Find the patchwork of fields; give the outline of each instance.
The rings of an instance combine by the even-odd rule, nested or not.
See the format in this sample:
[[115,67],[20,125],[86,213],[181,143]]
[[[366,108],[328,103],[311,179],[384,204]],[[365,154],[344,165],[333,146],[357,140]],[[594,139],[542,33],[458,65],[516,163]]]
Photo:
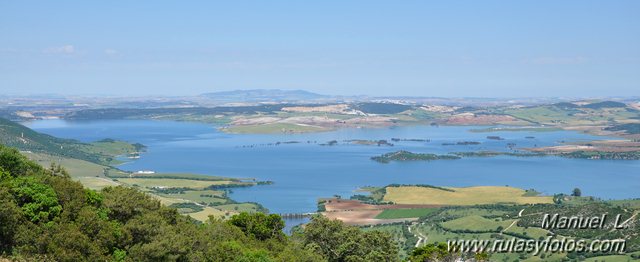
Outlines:
[[[444,188],[426,185],[391,185],[383,188],[366,188],[370,193],[369,197],[356,197],[373,203],[364,203],[358,200],[325,199],[323,203],[326,211],[322,213],[328,217],[341,220],[349,224],[360,225],[366,230],[378,230],[391,233],[403,248],[404,255],[415,247],[437,243],[445,243],[449,240],[462,239],[498,240],[511,238],[540,240],[550,237],[560,239],[586,238],[627,239],[627,248],[630,254],[604,256],[594,253],[589,254],[563,253],[499,253],[491,254],[491,261],[564,261],[578,258],[588,261],[596,261],[596,257],[608,261],[631,261],[640,255],[640,239],[635,228],[640,224],[637,216],[640,211],[640,200],[624,200],[602,201],[587,197],[568,197],[556,198],[548,196],[539,196],[536,191],[500,186],[492,186],[457,188]],[[541,219],[545,213],[559,213],[568,216],[579,214],[620,214],[629,220],[629,229],[612,231],[612,224],[606,224],[606,228],[588,231],[580,230],[550,230],[541,228]]]

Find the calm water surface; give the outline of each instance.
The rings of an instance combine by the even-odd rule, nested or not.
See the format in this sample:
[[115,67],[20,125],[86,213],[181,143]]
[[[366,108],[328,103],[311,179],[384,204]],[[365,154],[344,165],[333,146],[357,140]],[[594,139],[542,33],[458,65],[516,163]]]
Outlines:
[[[275,181],[273,185],[233,189],[232,198],[239,201],[251,201],[260,203],[274,213],[314,212],[317,198],[338,195],[346,197],[356,193],[356,189],[362,186],[381,186],[393,183],[408,184],[429,184],[443,186],[506,185],[523,188],[532,188],[547,194],[563,192],[568,193],[575,187],[581,187],[583,194],[607,199],[640,198],[640,161],[567,159],[555,157],[520,158],[516,157],[468,158],[459,160],[381,164],[370,160],[370,157],[402,149],[417,152],[445,154],[452,152],[486,150],[509,151],[507,143],[515,143],[517,147],[526,147],[556,145],[561,141],[579,141],[604,138],[568,131],[546,132],[508,132],[474,133],[468,130],[480,127],[442,127],[420,126],[372,129],[348,129],[331,132],[310,134],[242,135],[227,134],[217,131],[214,126],[196,123],[142,120],[116,120],[81,122],[72,122],[60,120],[41,120],[25,124],[35,130],[60,137],[77,139],[88,142],[106,138],[118,139],[145,144],[149,149],[140,159],[119,166],[127,171],[152,170],[159,172],[188,172],[212,175]],[[391,138],[430,139],[430,142],[394,142],[394,147],[354,145],[341,142],[350,139],[387,139]],[[481,145],[465,146],[443,146],[442,142],[479,141]],[[261,145],[280,141],[301,141],[304,143],[273,146]],[[331,139],[341,143],[336,146],[319,146]],[[505,140],[487,140],[486,135],[502,136]],[[536,139],[525,139],[532,135]]]

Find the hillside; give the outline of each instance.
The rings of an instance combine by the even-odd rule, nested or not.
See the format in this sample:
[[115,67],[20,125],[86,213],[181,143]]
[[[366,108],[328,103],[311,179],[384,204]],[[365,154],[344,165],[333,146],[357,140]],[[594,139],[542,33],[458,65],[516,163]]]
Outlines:
[[609,127],[605,128],[605,130],[612,131],[623,131],[628,134],[640,134],[640,124],[636,123],[631,123],[627,124],[616,125]]
[[541,105],[528,107],[496,109],[496,112],[514,117],[534,124],[556,126],[589,126],[608,125],[614,122],[634,121],[639,116],[639,112],[623,103],[611,101],[603,101],[581,105],[566,102],[547,105]]
[[76,140],[59,138],[37,132],[22,125],[0,117],[0,143],[7,146],[14,147],[20,150],[45,153],[52,155],[56,155],[83,160],[99,164],[108,165],[114,163],[116,156],[124,154],[137,152],[144,150],[144,146],[140,144],[131,144],[121,141],[106,139],[90,143],[83,143]]
[[584,108],[598,109],[609,108],[624,108],[628,106],[624,103],[612,101],[603,101],[601,102],[592,103],[582,106]]

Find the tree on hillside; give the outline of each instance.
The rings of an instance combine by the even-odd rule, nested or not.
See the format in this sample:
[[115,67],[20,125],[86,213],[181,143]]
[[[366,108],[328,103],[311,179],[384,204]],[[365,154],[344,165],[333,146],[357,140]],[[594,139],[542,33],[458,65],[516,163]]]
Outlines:
[[580,189],[578,188],[574,188],[572,192],[572,196],[579,197],[583,194],[582,193]]
[[272,238],[276,238],[280,239],[284,237],[284,235],[282,231],[284,227],[284,222],[279,215],[272,214],[268,215],[263,213],[255,213],[251,214],[244,212],[233,216],[229,221],[230,224],[240,228],[246,235],[260,240],[264,240]]
[[418,248],[417,248],[412,251],[410,256],[408,260],[412,262],[444,262],[455,261],[460,257],[455,254],[449,252],[447,245],[443,243],[437,244],[433,244],[431,243]]
[[397,261],[399,260],[397,243],[393,240],[392,236],[385,232],[377,231],[363,231],[355,227],[346,225],[342,222],[338,220],[331,220],[322,216],[315,216],[311,222],[304,227],[303,233],[299,236],[306,248],[313,250],[322,255],[327,261]]

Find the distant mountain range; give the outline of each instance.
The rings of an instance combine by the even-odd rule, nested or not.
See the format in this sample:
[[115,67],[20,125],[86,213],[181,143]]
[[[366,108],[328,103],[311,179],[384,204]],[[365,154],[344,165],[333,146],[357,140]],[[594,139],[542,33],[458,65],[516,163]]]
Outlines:
[[205,93],[199,96],[219,101],[240,102],[269,102],[292,101],[302,101],[317,100],[331,98],[331,96],[324,95],[302,90],[291,90],[269,89],[255,89],[251,90],[241,90]]

